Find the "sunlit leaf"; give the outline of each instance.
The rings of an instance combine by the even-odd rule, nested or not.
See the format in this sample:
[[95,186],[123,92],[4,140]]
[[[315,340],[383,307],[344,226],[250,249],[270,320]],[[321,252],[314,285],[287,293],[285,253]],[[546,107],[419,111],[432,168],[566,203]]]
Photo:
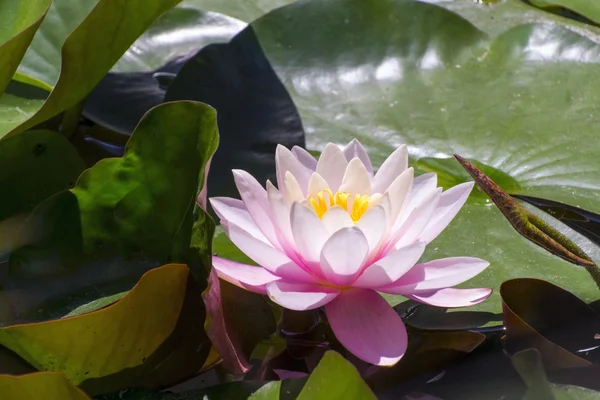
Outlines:
[[32,400],[46,399],[51,400],[91,400],[85,393],[72,384],[61,374],[57,373],[41,372],[17,377],[6,375],[0,375],[0,398],[7,399]]
[[354,366],[337,353],[333,351],[327,351],[316,368],[311,374],[302,390],[296,399],[301,400],[331,400],[342,399],[347,400],[356,399],[364,400],[376,398],[366,384],[362,379]]
[[0,329],[0,343],[14,351],[38,369],[62,372],[74,384],[83,386],[88,392],[103,393],[131,386],[159,387],[177,382],[199,370],[209,352],[210,344],[202,329],[201,299],[197,285],[190,277],[188,268],[183,265],[172,264],[147,272],[130,293],[113,305],[101,310],[79,316],[39,323],[19,325]]
[[2,15],[3,23],[0,27],[0,95],[1,95],[11,79],[34,36],[35,33],[43,19],[46,12],[51,3],[51,0],[13,0],[0,2],[0,15]]
[[[0,115],[0,137],[7,133],[25,130],[59,113],[76,105],[83,100],[126,50],[144,31],[152,23],[163,13],[177,4],[181,0],[162,0],[150,2],[143,0],[132,0],[128,1],[114,0],[88,0],[73,3],[67,0],[57,0],[53,5],[45,22],[46,27],[42,26],[31,48],[31,53],[49,51],[48,70],[41,76],[23,67],[21,71],[55,86],[48,99],[36,109],[34,115],[24,114],[21,110],[28,100],[23,98],[4,97],[0,98],[0,110],[4,109]],[[33,64],[40,65],[34,54],[25,60],[25,64],[33,58]],[[48,40],[46,36],[57,35],[56,40]],[[60,47],[60,61],[57,63],[57,55]],[[60,75],[56,75],[57,68],[60,68]]]

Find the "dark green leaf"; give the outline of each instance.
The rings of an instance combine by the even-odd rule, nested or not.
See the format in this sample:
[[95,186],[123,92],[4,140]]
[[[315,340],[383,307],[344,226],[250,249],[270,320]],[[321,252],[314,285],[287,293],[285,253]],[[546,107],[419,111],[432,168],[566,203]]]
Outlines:
[[43,200],[59,192],[73,187],[78,177],[84,169],[84,164],[76,150],[63,135],[56,132],[39,130],[26,132],[0,141],[0,193],[4,193],[0,201],[0,221],[17,214],[28,213]]
[[130,289],[146,270],[171,262],[187,263],[200,284],[204,286],[210,265],[210,244],[213,232],[212,220],[195,203],[203,183],[206,165],[218,144],[215,111],[206,105],[192,102],[166,103],[151,110],[140,123],[128,144],[125,157],[104,160],[85,172],[79,179],[75,188],[52,197],[41,204],[27,220],[19,236],[24,245],[10,255],[9,273],[1,278],[0,285],[10,290],[0,291],[0,309],[10,313],[1,317],[1,324],[44,320],[63,316],[83,304]]

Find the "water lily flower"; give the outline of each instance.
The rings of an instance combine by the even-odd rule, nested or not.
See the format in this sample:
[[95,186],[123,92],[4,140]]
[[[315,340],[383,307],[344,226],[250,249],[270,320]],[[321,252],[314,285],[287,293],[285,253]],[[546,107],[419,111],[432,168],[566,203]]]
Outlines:
[[430,173],[414,178],[414,170],[408,167],[408,153],[405,144],[395,150],[374,174],[366,149],[354,139],[343,150],[334,144],[328,144],[317,160],[304,149],[296,147],[291,150],[279,145],[276,152],[277,188],[269,181],[264,189],[248,172],[237,170],[232,171],[242,200],[230,198],[211,198],[211,205],[220,218],[223,229],[233,243],[259,266],[246,265],[217,257],[213,257],[213,265],[222,279],[251,291],[268,295],[272,301],[290,310],[309,310],[323,306],[332,330],[341,344],[362,360],[377,365],[394,365],[404,354],[407,347],[406,329],[401,319],[379,292],[400,295],[425,304],[443,307],[462,307],[476,304],[488,298],[492,289],[457,289],[452,287],[477,275],[490,264],[484,260],[468,257],[453,257],[418,263],[427,244],[436,238],[455,216],[468,197],[473,186],[472,182],[460,184],[444,192],[437,185],[437,175]]

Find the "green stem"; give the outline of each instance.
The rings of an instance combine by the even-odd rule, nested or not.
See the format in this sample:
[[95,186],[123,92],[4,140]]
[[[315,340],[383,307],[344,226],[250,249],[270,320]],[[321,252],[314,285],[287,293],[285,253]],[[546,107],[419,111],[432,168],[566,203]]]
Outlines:
[[63,116],[59,129],[59,131],[71,142],[78,128],[85,103],[85,99],[71,108],[67,110],[63,113]]

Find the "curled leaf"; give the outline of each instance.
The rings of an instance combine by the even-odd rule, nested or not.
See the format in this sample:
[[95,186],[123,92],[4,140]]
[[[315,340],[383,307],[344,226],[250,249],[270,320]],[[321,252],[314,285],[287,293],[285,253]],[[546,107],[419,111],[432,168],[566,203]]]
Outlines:
[[567,237],[538,217],[520,205],[505,192],[493,181],[480,170],[471,163],[458,155],[453,155],[469,173],[484,192],[489,196],[516,231],[524,237],[553,254],[560,257],[569,262],[586,267],[595,267],[595,264],[586,253]]

